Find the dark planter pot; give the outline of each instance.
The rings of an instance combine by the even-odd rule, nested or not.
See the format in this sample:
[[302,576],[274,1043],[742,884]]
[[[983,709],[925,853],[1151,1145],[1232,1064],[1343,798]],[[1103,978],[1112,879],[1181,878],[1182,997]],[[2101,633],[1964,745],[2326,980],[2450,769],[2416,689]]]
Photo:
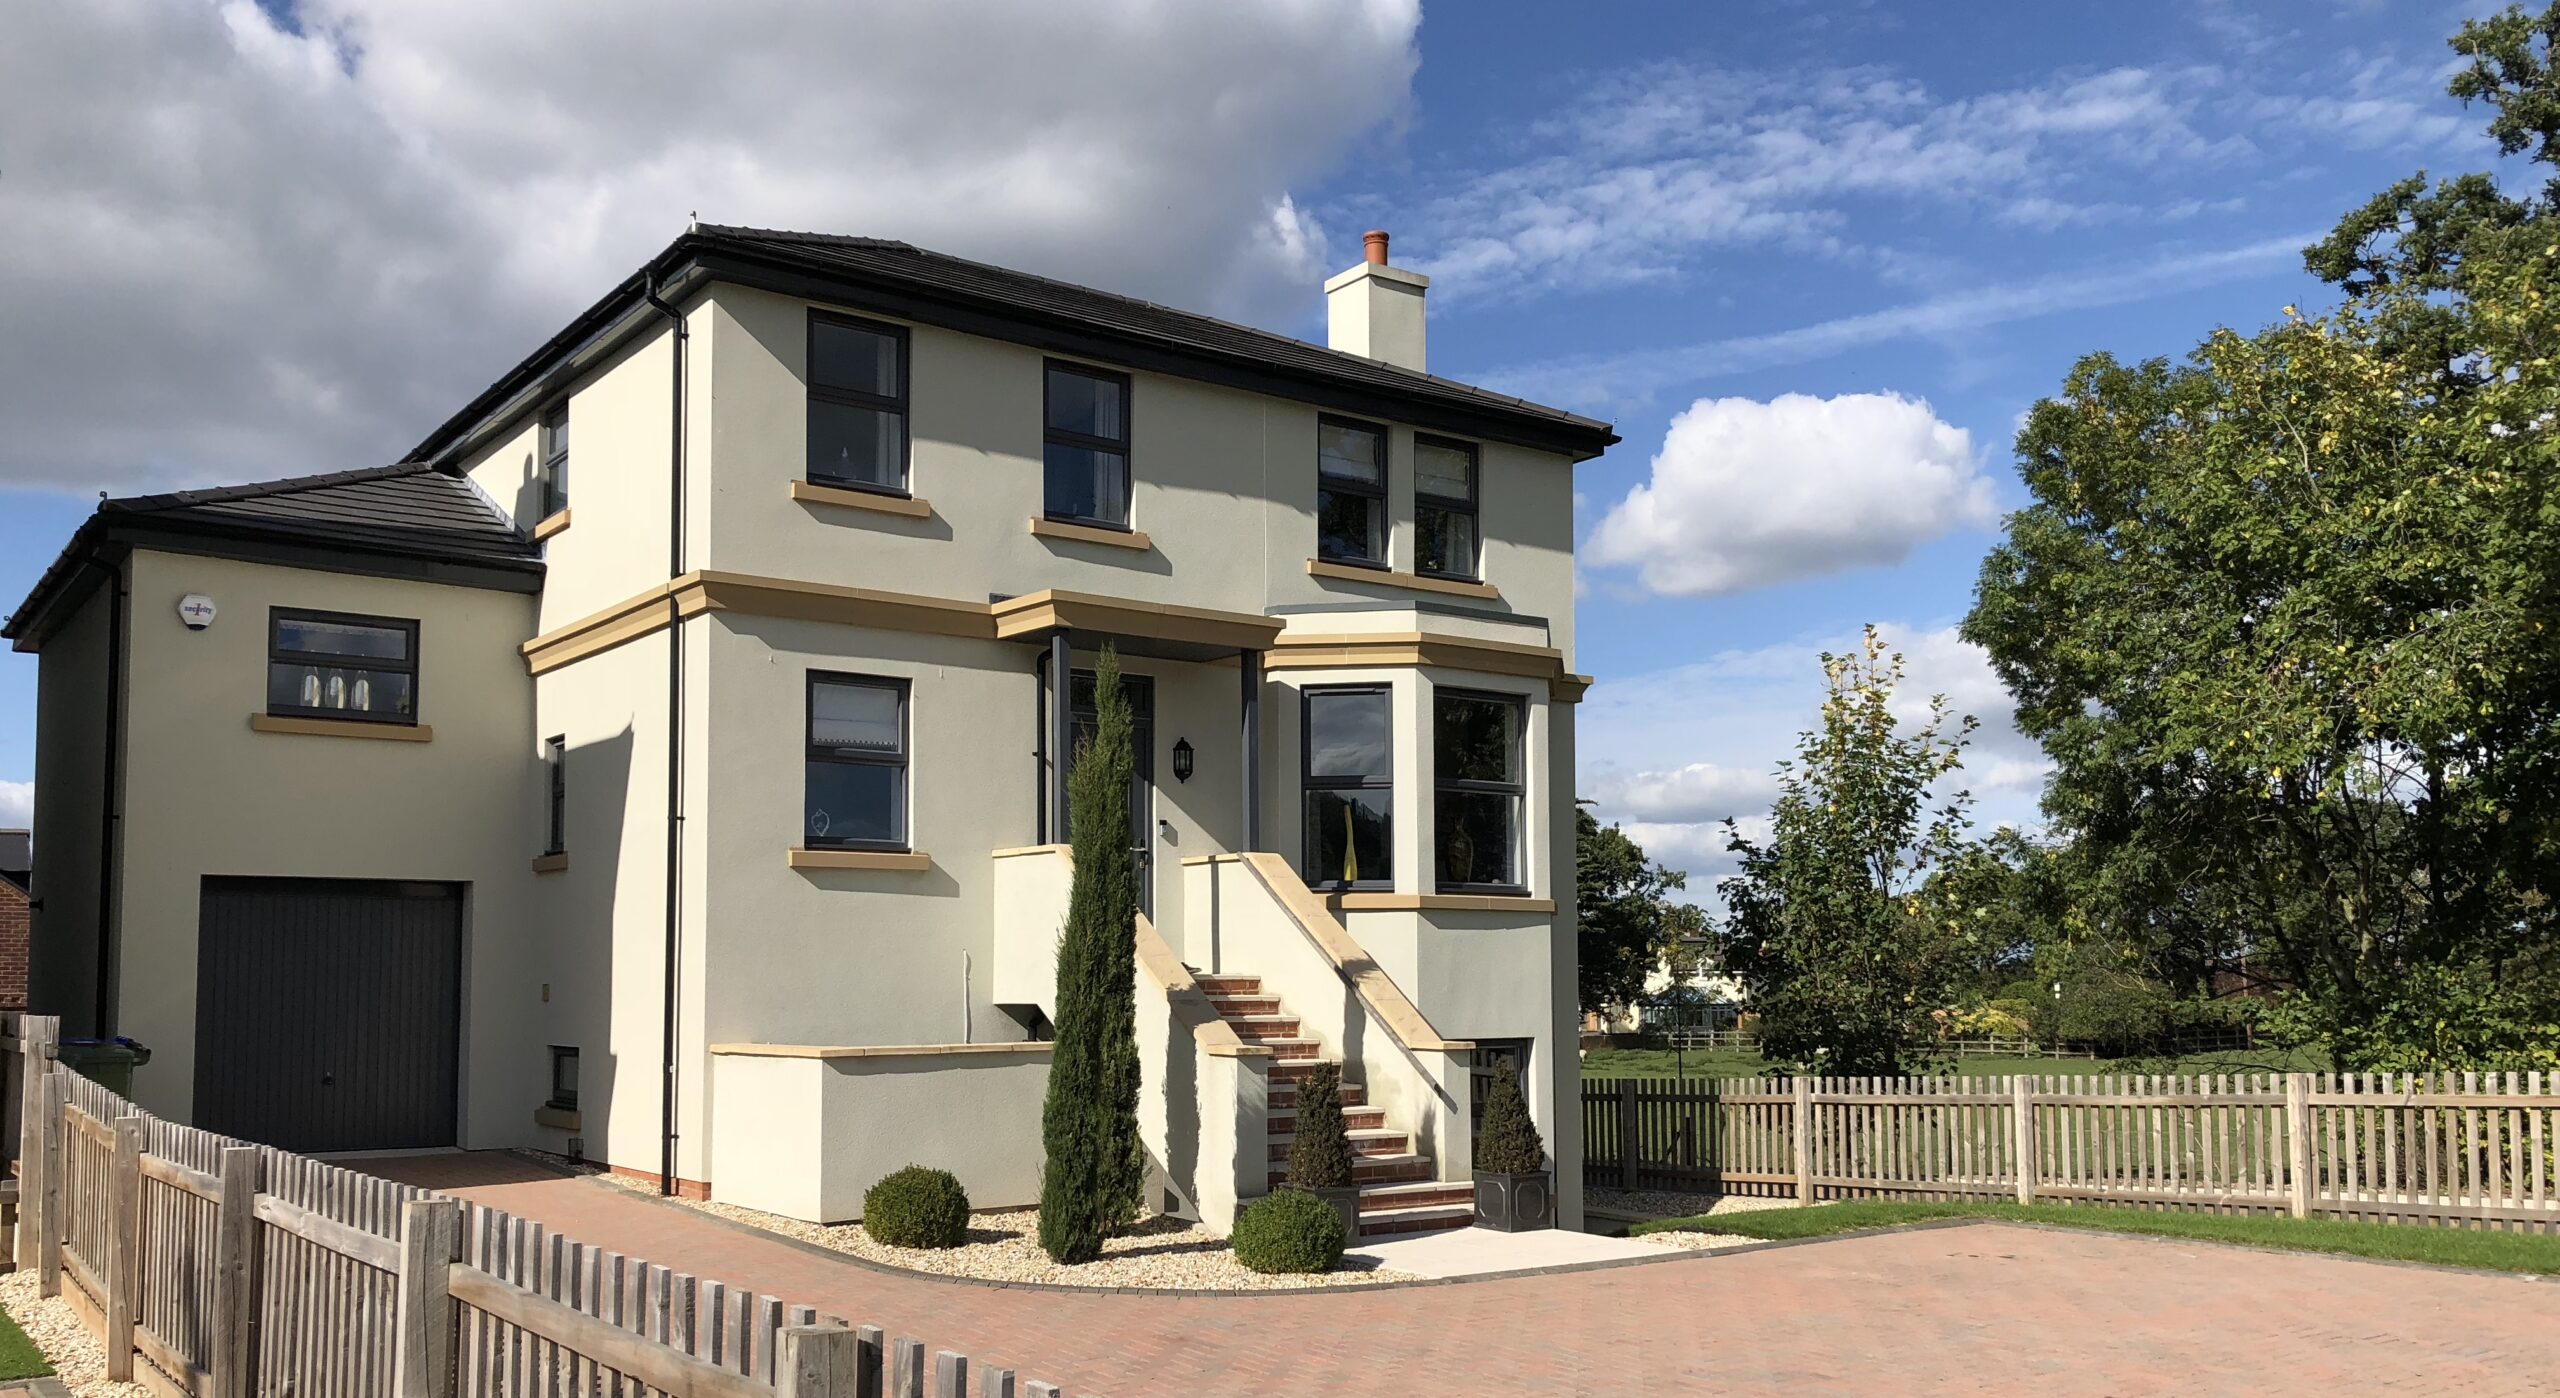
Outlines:
[[1357,1186],[1311,1188],[1306,1190],[1331,1207],[1342,1221],[1346,1248],[1356,1248],[1360,1241],[1358,1210],[1359,1191]]
[[1508,1233],[1552,1228],[1554,1224],[1554,1202],[1549,1172],[1499,1173],[1478,1171],[1474,1176],[1476,1226]]

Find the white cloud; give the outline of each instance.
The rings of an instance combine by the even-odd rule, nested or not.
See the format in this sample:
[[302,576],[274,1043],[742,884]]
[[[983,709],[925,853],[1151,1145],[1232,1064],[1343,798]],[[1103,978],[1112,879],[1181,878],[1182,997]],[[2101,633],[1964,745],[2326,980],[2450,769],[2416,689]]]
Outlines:
[[1776,796],[1776,780],[1767,770],[1746,770],[1697,761],[1671,770],[1603,774],[1584,793],[1598,804],[1631,820],[1651,822],[1699,823],[1719,821],[1765,808]]
[[126,489],[379,463],[399,451],[682,230],[686,219],[881,235],[1249,319],[1290,326],[1312,318],[1327,258],[1322,230],[1289,195],[1403,111],[1416,62],[1417,0],[1304,0],[1248,8],[1143,0],[1041,6],[965,0],[821,6],[763,0],[706,5],[667,0],[302,0],[289,31],[246,0],[86,0],[13,9],[0,55],[0,129],[8,138],[0,211],[13,251],[0,265],[0,307],[44,333],[0,336],[0,484]]
[[1766,402],[1743,398],[1700,399],[1674,419],[1644,481],[1605,514],[1589,536],[1584,557],[1591,567],[1633,567],[1651,592],[1684,596],[1716,595],[1903,560],[1918,545],[1958,528],[1991,524],[1997,516],[1991,483],[1978,469],[1969,433],[1937,418],[1927,403],[1891,394],[1847,394],[1827,399],[1791,393]]
[[34,783],[0,780],[0,829],[31,829],[34,795]]

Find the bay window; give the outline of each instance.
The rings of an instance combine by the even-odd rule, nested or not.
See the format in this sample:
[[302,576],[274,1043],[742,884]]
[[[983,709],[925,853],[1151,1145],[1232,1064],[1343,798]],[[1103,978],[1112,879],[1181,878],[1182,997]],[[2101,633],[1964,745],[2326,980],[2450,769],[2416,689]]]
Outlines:
[[1440,891],[1515,891],[1522,887],[1520,852],[1524,796],[1522,736],[1525,725],[1525,703],[1517,697],[1442,689],[1435,692],[1434,715],[1436,881]]
[[1302,875],[1311,888],[1385,887],[1391,885],[1393,804],[1390,690],[1382,686],[1309,688],[1302,692]]

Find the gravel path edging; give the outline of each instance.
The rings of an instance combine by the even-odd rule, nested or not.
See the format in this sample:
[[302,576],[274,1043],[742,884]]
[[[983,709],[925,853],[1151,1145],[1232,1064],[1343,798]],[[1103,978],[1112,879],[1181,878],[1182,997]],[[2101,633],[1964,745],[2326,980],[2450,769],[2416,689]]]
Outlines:
[[[56,1370],[54,1377],[76,1398],[148,1398],[150,1391],[138,1383],[107,1380],[104,1376],[104,1352],[80,1321],[70,1302],[59,1296],[41,1297],[39,1273],[31,1266],[0,1275],[0,1304]],[[45,1380],[28,1380],[30,1388]]]

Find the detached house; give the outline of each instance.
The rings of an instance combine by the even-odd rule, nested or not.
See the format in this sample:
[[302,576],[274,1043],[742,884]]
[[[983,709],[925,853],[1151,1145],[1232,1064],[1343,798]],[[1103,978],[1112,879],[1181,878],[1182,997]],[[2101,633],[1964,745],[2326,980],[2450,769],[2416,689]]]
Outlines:
[[1556,1160],[1560,1220],[1579,1221],[1573,850],[1572,467],[1617,440],[1607,425],[1424,373],[1424,278],[1387,264],[1385,235],[1328,287],[1330,348],[885,241],[696,226],[387,468],[100,503],[4,631],[41,661],[32,1003],[76,1033],[131,1035],[153,1050],[135,1095],[160,1115],[308,1151],[534,1144],[682,1190],[812,1220],[855,1217],[866,1185],[909,1160],[953,1168],[983,1206],[1036,1198],[1055,946],[1068,886],[1064,785],[1103,646],[1123,657],[1140,737],[1127,834],[1144,883],[1139,982],[1147,1139],[1164,1205],[1221,1224],[1274,1180],[1307,1064],[1344,1062],[1371,1232],[1464,1222],[1474,1104],[1497,1063],[1515,1063]]

